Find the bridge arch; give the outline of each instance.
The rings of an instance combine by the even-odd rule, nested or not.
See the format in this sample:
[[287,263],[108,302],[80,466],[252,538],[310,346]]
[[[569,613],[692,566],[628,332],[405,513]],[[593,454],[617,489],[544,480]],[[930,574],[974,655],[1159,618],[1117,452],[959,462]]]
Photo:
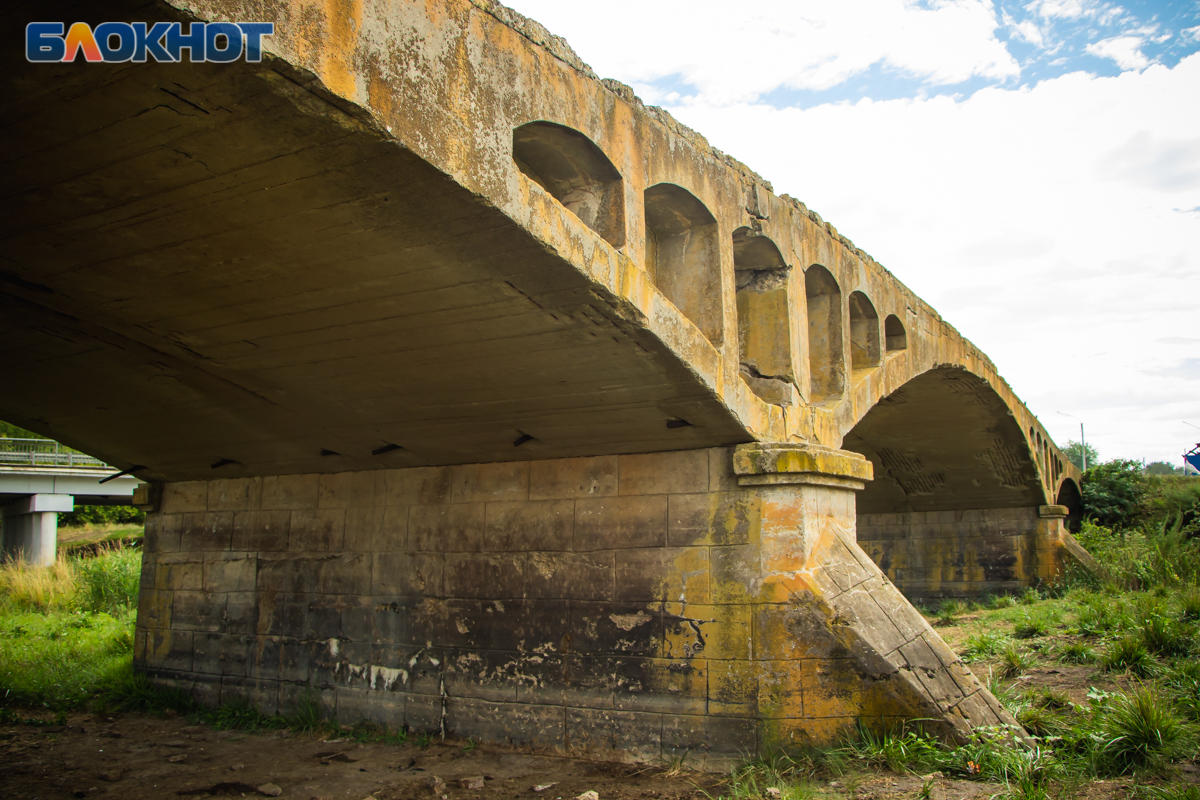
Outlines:
[[1056,496],[1056,504],[1068,508],[1067,527],[1072,532],[1077,532],[1081,526],[1083,511],[1081,490],[1076,481],[1069,477],[1062,480]]
[[860,291],[851,292],[849,299],[851,369],[869,369],[880,364],[880,336],[878,315],[873,304],[866,294]]
[[789,267],[775,243],[769,238],[756,233],[746,226],[733,232],[733,245],[739,342],[740,371],[756,394],[768,402],[780,402],[796,381],[793,360],[794,337],[788,298]]
[[625,244],[625,228],[623,182],[620,173],[600,148],[583,133],[553,122],[535,121],[516,127],[513,132],[513,158],[521,172],[544,189],[589,227],[617,249]]
[[667,298],[700,329],[712,344],[719,346],[723,343],[723,335],[720,270],[720,247],[717,221],[703,202],[683,187],[669,183],[660,183],[646,189],[644,195],[646,238],[646,268],[652,281]]
[[857,497],[858,538],[863,547],[910,599],[976,595],[993,591],[1015,591],[1046,576],[1045,525],[1040,510],[1047,501],[1040,468],[1006,402],[987,379],[959,366],[943,365],[920,373],[875,403],[843,437],[843,448],[865,455],[874,465],[874,478]]
[[820,264],[813,264],[804,273],[807,314],[808,350],[810,377],[810,397],[814,403],[840,398],[843,393],[845,383],[844,372],[842,307],[840,287],[831,272]]
[[907,349],[907,332],[901,320],[896,315],[892,314],[886,317],[884,325],[885,345],[886,352],[893,352]]

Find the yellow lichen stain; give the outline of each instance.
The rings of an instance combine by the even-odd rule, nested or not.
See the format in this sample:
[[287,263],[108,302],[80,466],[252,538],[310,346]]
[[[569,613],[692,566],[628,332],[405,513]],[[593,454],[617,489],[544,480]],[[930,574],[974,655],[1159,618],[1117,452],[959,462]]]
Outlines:
[[357,85],[354,66],[356,46],[363,20],[362,0],[322,0],[326,34],[319,73],[323,82],[328,89],[349,100],[357,100]]

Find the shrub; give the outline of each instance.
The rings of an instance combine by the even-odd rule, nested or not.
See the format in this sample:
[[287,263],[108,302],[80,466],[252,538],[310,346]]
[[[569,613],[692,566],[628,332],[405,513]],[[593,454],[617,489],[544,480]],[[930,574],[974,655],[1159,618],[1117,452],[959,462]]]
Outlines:
[[117,549],[97,557],[77,559],[72,562],[77,590],[77,602],[82,609],[94,612],[104,611],[112,613],[136,607],[138,595],[141,561],[141,551],[132,549]]
[[1155,666],[1154,660],[1141,639],[1134,636],[1125,636],[1115,641],[1107,648],[1102,657],[1102,664],[1108,671],[1125,671],[1140,677],[1145,677],[1151,674]]
[[1081,489],[1084,516],[1106,527],[1119,528],[1132,527],[1144,512],[1143,503],[1146,493],[1146,482],[1139,463],[1131,460],[1116,459],[1090,467],[1083,477]]
[[59,524],[65,526],[75,526],[115,524],[141,525],[145,523],[145,512],[134,507],[110,505],[92,506],[85,505],[76,507],[73,512],[66,513],[59,515]]
[[1017,598],[1009,594],[1002,594],[996,596],[992,599],[991,608],[996,609],[1010,608],[1016,606],[1018,602]]
[[1026,588],[1020,597],[1020,603],[1024,605],[1032,605],[1038,603],[1043,599],[1038,591],[1031,587],[1030,588]]
[[1127,695],[1119,695],[1112,700],[1102,715],[1099,726],[1101,755],[1113,771],[1122,774],[1144,767],[1157,767],[1191,755],[1194,749],[1195,730],[1177,714],[1168,700],[1144,685],[1135,689]]

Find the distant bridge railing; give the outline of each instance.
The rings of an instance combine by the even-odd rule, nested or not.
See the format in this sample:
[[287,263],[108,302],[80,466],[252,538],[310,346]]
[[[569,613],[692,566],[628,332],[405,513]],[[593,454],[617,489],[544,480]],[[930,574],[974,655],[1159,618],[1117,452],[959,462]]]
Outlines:
[[97,458],[81,453],[52,440],[42,439],[0,438],[0,467],[48,467],[94,469],[112,469],[109,465]]

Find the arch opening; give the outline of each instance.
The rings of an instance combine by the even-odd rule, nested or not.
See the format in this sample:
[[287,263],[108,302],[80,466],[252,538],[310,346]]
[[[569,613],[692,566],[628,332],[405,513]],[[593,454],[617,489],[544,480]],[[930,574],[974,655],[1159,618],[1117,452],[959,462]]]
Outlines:
[[844,390],[844,362],[842,338],[842,313],[841,290],[833,276],[826,268],[815,263],[807,269],[804,276],[807,310],[808,348],[810,375],[810,398],[815,402],[839,398]]
[[740,227],[733,233],[733,246],[738,322],[740,369],[743,377],[759,397],[769,403],[791,405],[797,401],[795,387],[796,381],[793,363],[793,336],[788,299],[788,266],[778,248],[769,238],[754,233],[750,228]]
[[534,121],[516,128],[513,134],[513,158],[521,172],[544,189],[590,228],[615,247],[620,248],[625,244],[625,229],[623,183],[620,173],[599,147],[584,134],[565,126],[543,121]]
[[1074,480],[1070,478],[1065,478],[1059,488],[1056,499],[1056,504],[1067,507],[1069,511],[1066,521],[1066,526],[1070,532],[1077,533],[1081,527],[1083,514],[1081,490]]
[[895,315],[888,315],[885,320],[884,326],[885,342],[885,347],[887,352],[897,351],[907,349],[907,339],[905,327],[899,318]]
[[989,592],[1018,591],[1038,581],[1039,559],[1049,558],[1045,547],[1039,548],[1040,508],[1046,501],[1039,471],[1021,430],[1003,400],[986,381],[963,369],[945,367],[921,374],[875,405],[843,439],[843,448],[862,454],[873,462],[874,478],[857,496],[858,536],[861,545],[910,599],[976,596]]
[[647,271],[652,281],[675,306],[694,323],[714,345],[720,346],[723,341],[722,308],[720,285],[720,253],[716,220],[703,203],[687,190],[677,185],[662,183],[645,190],[646,258]]
[[880,365],[879,319],[876,310],[868,297],[861,291],[851,292],[849,300],[851,346],[851,369],[867,369]]

